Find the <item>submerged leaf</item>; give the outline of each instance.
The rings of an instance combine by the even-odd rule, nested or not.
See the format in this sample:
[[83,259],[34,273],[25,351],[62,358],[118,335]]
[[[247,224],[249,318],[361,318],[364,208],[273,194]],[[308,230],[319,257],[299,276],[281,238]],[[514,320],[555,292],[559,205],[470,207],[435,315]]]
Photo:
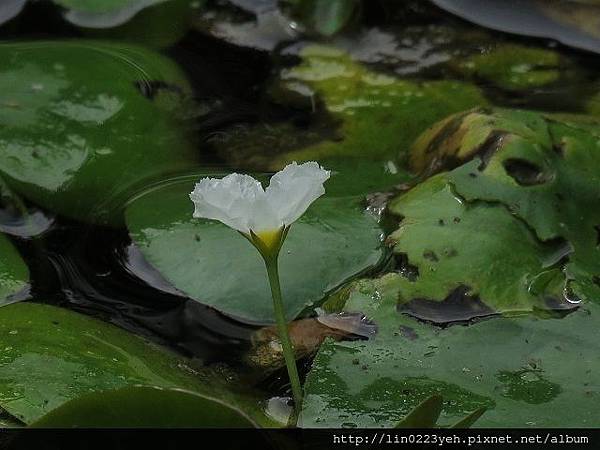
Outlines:
[[272,87],[272,96],[280,103],[302,106],[311,112],[310,126],[296,127],[292,124],[265,125],[243,130],[234,130],[215,144],[218,152],[234,166],[250,166],[258,170],[279,170],[289,162],[315,160],[337,173],[329,183],[328,192],[334,191],[340,194],[362,194],[391,187],[410,178],[404,163],[411,144],[416,137],[434,123],[449,114],[487,103],[477,87],[456,81],[412,81],[377,72],[353,60],[348,53],[333,47],[310,45],[301,50],[302,63],[297,66],[282,70],[279,82]]
[[562,72],[566,70],[566,61],[560,57],[559,53],[553,50],[514,44],[502,44],[486,49],[483,52],[449,63],[460,72],[489,82],[503,89],[522,91],[555,83],[560,79]]

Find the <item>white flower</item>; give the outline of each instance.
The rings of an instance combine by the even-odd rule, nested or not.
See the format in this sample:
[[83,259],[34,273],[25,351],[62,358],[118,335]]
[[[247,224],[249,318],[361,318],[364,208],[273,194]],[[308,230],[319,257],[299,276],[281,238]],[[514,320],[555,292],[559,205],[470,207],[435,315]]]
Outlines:
[[317,162],[309,162],[299,165],[294,162],[272,176],[269,186],[264,190],[260,182],[250,176],[234,173],[221,179],[203,178],[196,185],[190,196],[195,206],[193,217],[218,220],[230,227],[247,235],[254,234],[262,236],[277,232],[290,225],[299,218],[316,199],[325,193],[323,184],[330,176],[330,172],[323,169]]

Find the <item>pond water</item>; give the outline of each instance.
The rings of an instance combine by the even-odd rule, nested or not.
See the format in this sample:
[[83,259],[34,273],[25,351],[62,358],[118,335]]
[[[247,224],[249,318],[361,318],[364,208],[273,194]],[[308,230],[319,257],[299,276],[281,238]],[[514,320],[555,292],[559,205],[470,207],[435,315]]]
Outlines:
[[[220,224],[192,219],[193,206],[187,196],[199,177],[249,172],[263,181],[290,162],[315,160],[333,172],[326,193],[292,229],[281,259],[283,292],[307,397],[299,422],[305,426],[391,426],[432,393],[444,397],[443,426],[482,406],[488,409],[478,423],[488,426],[592,426],[598,411],[600,355],[594,337],[599,318],[600,278],[600,94],[599,23],[582,19],[600,8],[595,2],[567,2],[572,9],[540,7],[537,1],[518,2],[523,12],[491,23],[487,11],[465,13],[454,2],[214,0],[120,1],[10,1],[0,7],[0,331],[0,424],[30,424],[64,403],[90,392],[141,384],[220,394],[261,424],[274,425],[286,415],[289,387],[277,341],[265,270],[245,240]],[[531,23],[560,23],[557,35],[539,34]],[[60,309],[19,309],[24,303],[49,305]],[[104,321],[126,331],[113,336]]]

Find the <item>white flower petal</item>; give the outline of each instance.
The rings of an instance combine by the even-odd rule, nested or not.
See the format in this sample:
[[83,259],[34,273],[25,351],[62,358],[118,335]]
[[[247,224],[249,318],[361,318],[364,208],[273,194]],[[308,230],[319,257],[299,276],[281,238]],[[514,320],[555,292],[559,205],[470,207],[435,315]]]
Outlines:
[[257,199],[264,199],[265,193],[260,183],[251,176],[233,173],[221,179],[209,178],[202,178],[190,195],[195,207],[193,217],[218,220],[230,227],[243,232],[249,232],[251,219]]
[[234,229],[246,233],[251,230],[257,234],[266,231],[276,230],[285,225],[290,225],[302,215],[313,201],[324,193],[323,184],[331,175],[314,161],[300,165],[292,163],[273,176],[269,186],[265,191],[257,180],[247,175],[231,174],[221,179],[203,178],[196,185],[190,196],[195,206],[193,217],[217,220]]
[[330,176],[330,172],[323,169],[317,162],[309,162],[299,165],[294,162],[275,174],[271,179],[270,184],[266,190],[266,197],[273,211],[275,211],[282,223],[286,225],[290,225],[299,218],[316,199],[325,193],[323,184]]

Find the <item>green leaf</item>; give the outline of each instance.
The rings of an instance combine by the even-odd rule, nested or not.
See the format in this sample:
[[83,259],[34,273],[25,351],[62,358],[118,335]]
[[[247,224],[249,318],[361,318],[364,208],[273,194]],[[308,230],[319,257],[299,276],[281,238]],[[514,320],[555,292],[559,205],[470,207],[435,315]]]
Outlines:
[[15,294],[21,294],[29,285],[29,272],[28,268],[16,249],[13,246],[10,241],[5,235],[0,233],[0,306],[13,302],[17,299]]
[[434,428],[441,413],[443,404],[443,400],[441,396],[437,395],[433,395],[422,402],[397,424],[395,428]]
[[181,124],[180,108],[189,94],[187,81],[176,65],[157,53],[131,45],[102,43],[93,41],[46,42],[0,44],[0,59],[10,62],[0,73],[0,173],[14,191],[43,207],[74,218],[105,223],[117,223],[121,219],[119,206],[140,186],[174,172],[188,168],[194,164],[195,156]]
[[36,428],[69,428],[73,427],[84,428],[196,428],[200,427],[213,428],[241,428],[254,427],[252,420],[243,413],[218,399],[188,391],[144,386],[130,386],[113,390],[89,393],[68,402],[48,413],[29,426]]
[[414,271],[412,275],[395,277],[393,284],[398,292],[399,308],[425,319],[443,323],[499,313],[529,312],[535,309],[553,309],[558,306],[569,307],[563,298],[565,279],[560,272],[559,260],[570,249],[561,242],[542,243],[521,220],[515,218],[503,205],[481,202],[467,203],[455,193],[445,174],[440,174],[424,182],[389,203],[389,210],[402,218],[398,229],[387,238],[401,266],[401,271]]
[[471,56],[449,63],[463,74],[485,80],[503,89],[522,91],[555,83],[561,79],[561,71],[565,69],[566,61],[561,59],[559,53],[550,49],[531,47],[515,44],[500,44],[486,49]]
[[482,407],[477,409],[468,415],[451,426],[450,428],[454,428],[463,429],[469,428],[487,411],[487,407]]
[[[445,127],[427,138],[440,144],[430,147],[429,158],[438,160],[440,154],[451,154],[456,147],[458,153],[472,158],[449,173],[449,180],[455,187],[457,194],[469,201],[482,201],[500,203],[529,226],[542,242],[563,242],[568,247],[566,263],[561,267],[568,282],[565,288],[565,296],[570,302],[597,301],[600,297],[600,249],[598,244],[600,230],[600,122],[587,116],[579,120],[573,116],[545,116],[535,112],[500,110],[473,112],[454,120],[466,125],[458,127],[462,132],[456,133]],[[474,146],[472,141],[462,136],[478,134],[482,143]]]
[[[193,206],[188,197],[196,179],[177,182],[150,191],[130,204],[126,211],[126,220],[132,238],[149,262],[176,288],[193,299],[239,319],[251,322],[270,323],[274,321],[272,301],[264,264],[258,252],[242,235],[218,222],[192,218]],[[346,280],[377,265],[383,254],[380,238],[381,232],[376,220],[364,210],[356,197],[325,198],[318,199],[302,218],[292,226],[280,254],[280,270],[283,298],[288,319],[293,319],[305,309],[317,303],[330,291]]]
[[414,82],[376,72],[354,61],[347,53],[332,47],[314,45],[305,47],[301,52],[302,64],[281,72],[282,89],[287,89],[289,93],[309,92],[312,96],[317,95],[324,103],[326,111],[340,123],[336,138],[285,155],[273,164],[285,161],[310,159],[323,160],[329,157],[357,158],[382,161],[393,160],[406,151],[414,139],[432,124],[451,113],[487,103],[476,87],[453,81],[431,82]]
[[600,412],[600,406],[595,398],[600,389],[600,383],[595,374],[600,370],[600,345],[597,338],[600,315],[600,306],[591,304],[560,319],[540,319],[530,315],[511,318],[503,317],[476,322],[466,326],[453,326],[442,328],[416,320],[398,311],[394,278],[402,275],[390,274],[366,284],[360,282],[351,291],[344,309],[349,312],[361,311],[379,326],[378,335],[367,341],[341,342],[326,341],[319,351],[305,384],[305,398],[301,420],[304,427],[332,427],[347,426],[370,427],[390,427],[395,425],[419,403],[432,395],[441,395],[444,400],[440,426],[452,424],[478,408],[486,407],[487,411],[476,424],[483,427],[593,427]]
[[[361,426],[384,426],[396,423],[415,403],[435,393],[444,396],[443,421],[453,421],[481,407],[489,410],[479,421],[480,426],[591,426],[600,409],[591,399],[600,388],[593,374],[600,369],[597,335],[600,313],[598,277],[600,266],[598,232],[600,197],[600,125],[594,117],[548,116],[525,111],[481,110],[458,114],[437,124],[416,142],[411,162],[424,178],[441,171],[389,203],[389,210],[401,217],[399,229],[388,238],[398,261],[397,271],[377,279],[356,281],[330,300],[329,310],[342,304],[345,312],[362,312],[378,326],[379,334],[368,342],[324,343],[307,378],[305,408],[302,416],[304,425],[339,426],[352,417],[350,424]],[[456,322],[497,313],[521,313],[545,309],[546,313],[473,322],[466,326],[449,326]],[[441,329],[432,323],[447,325]]]
[[[252,416],[257,423],[270,424],[260,410],[259,399],[238,391],[233,383],[223,381],[223,374],[204,368],[192,367],[189,361],[112,325],[68,310],[42,304],[18,303],[0,309],[0,334],[3,338],[0,362],[0,407],[27,424],[35,422],[49,412],[68,402],[93,393],[140,385],[155,388],[181,389],[226,403],[235,409],[241,409]],[[92,407],[85,399],[82,407]]]
[[7,428],[18,428],[24,426],[24,423],[20,421],[5,411],[0,407],[0,429]]

